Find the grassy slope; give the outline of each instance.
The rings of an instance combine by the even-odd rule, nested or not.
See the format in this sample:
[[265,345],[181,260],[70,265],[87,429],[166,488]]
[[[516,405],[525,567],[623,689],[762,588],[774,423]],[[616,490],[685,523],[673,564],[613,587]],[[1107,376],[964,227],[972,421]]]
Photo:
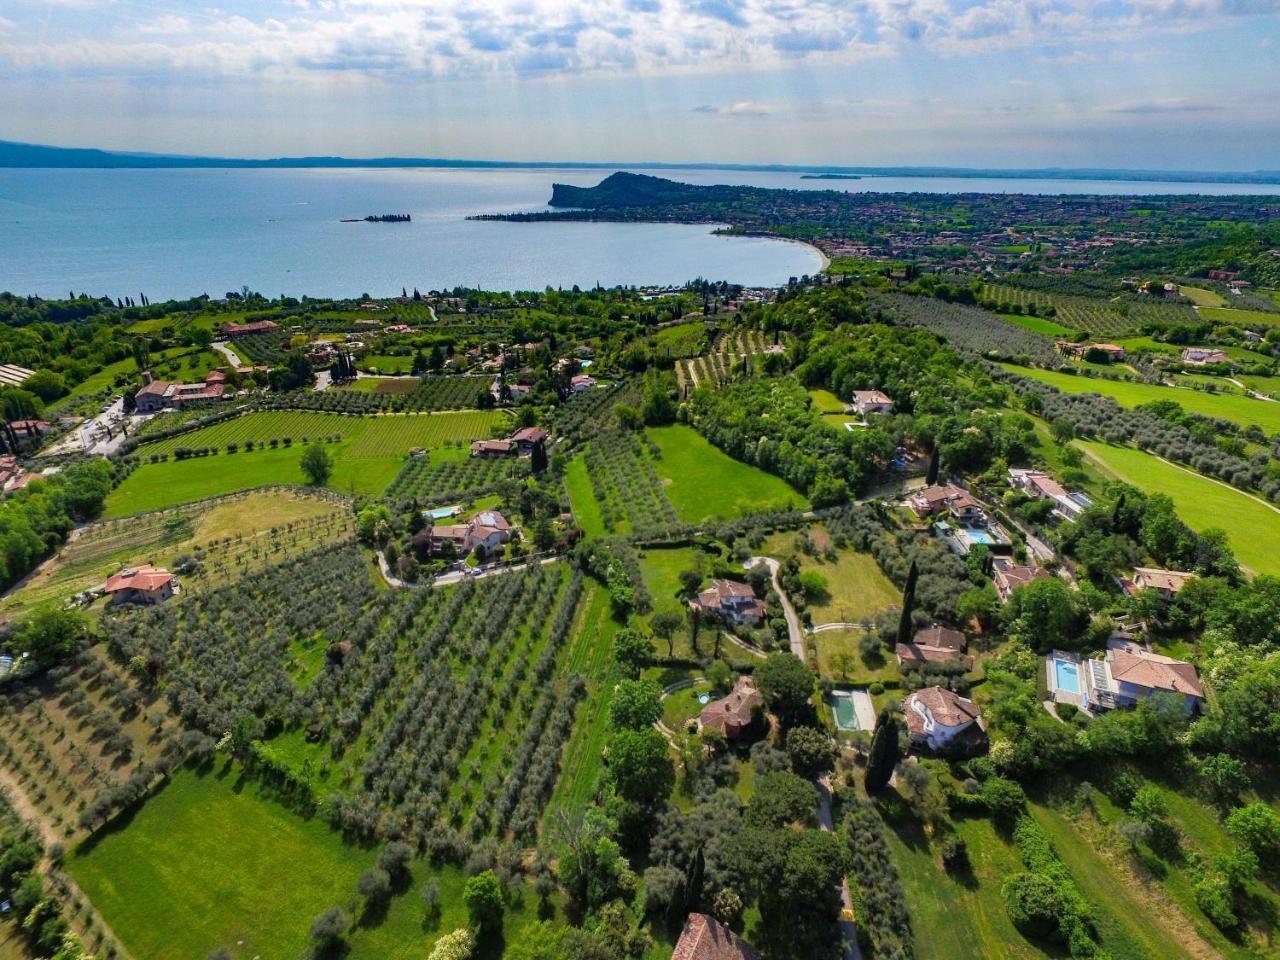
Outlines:
[[679,425],[649,429],[649,433],[660,447],[663,456],[654,463],[658,474],[664,481],[666,493],[681,520],[696,524],[715,516],[732,517],[747,513],[809,506],[804,497],[779,478],[737,461],[715,448],[691,427]]
[[584,457],[576,456],[568,463],[565,476],[565,485],[571,501],[575,520],[588,537],[603,536],[606,532],[600,506],[595,497]]
[[308,928],[314,916],[328,907],[354,900],[356,877],[376,858],[373,852],[346,845],[319,820],[306,821],[262,795],[254,783],[238,783],[238,770],[219,761],[209,774],[183,770],[131,818],[126,829],[108,829],[100,840],[68,857],[68,869],[135,956],[149,960],[189,960],[222,948],[233,950],[234,959],[292,960],[306,949]]
[[1269,434],[1280,432],[1280,404],[1238,396],[1215,394],[1194,390],[1082,377],[1050,371],[1005,365],[1007,370],[1042,381],[1066,392],[1079,393],[1094,392],[1112,397],[1124,406],[1131,407],[1157,400],[1173,400],[1189,412],[1230,420],[1244,426],[1258,424]]
[[1231,324],[1243,328],[1274,325],[1280,322],[1280,313],[1276,313],[1254,310],[1211,307],[1206,307],[1199,311],[1201,317],[1219,323]]
[[1206,307],[1221,307],[1226,303],[1222,295],[1213,290],[1183,285],[1178,288],[1180,294],[1199,306]]
[[1052,337],[1068,337],[1075,331],[1056,322],[1042,317],[1016,314],[1000,314],[1000,318],[1030,331]]
[[1256,573],[1280,574],[1280,556],[1273,547],[1280,539],[1280,512],[1236,490],[1185,470],[1135,448],[1113,446],[1095,441],[1076,441],[1083,449],[1121,479],[1147,492],[1163,492],[1172,498],[1180,517],[1196,530],[1217,527],[1224,529],[1240,562]]

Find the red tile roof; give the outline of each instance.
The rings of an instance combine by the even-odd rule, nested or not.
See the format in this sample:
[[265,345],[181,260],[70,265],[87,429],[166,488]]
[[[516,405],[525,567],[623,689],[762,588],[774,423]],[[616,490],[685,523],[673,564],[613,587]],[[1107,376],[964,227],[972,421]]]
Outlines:
[[763,695],[759,692],[750,676],[743,676],[738,679],[729,695],[724,698],[709,703],[701,712],[700,719],[703,726],[723,730],[730,724],[736,727],[744,727],[750,723],[754,709],[758,706],[763,706]]
[[108,579],[105,586],[106,592],[111,593],[127,590],[137,590],[143,592],[152,592],[162,588],[174,579],[173,574],[166,570],[155,568],[150,565],[142,565],[135,568],[128,568],[119,572]]
[[688,917],[672,954],[672,960],[760,960],[761,955],[754,947],[742,940],[729,928],[708,915],[693,912]]

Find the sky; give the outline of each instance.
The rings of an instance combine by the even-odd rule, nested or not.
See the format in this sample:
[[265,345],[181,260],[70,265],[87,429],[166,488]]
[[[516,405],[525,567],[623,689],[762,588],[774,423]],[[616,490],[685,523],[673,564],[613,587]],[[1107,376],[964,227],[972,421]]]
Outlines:
[[1020,167],[1051,166],[1199,170],[1280,169],[1280,0],[465,0],[231,0],[214,4],[169,0],[5,0],[0,3],[0,139],[112,149],[260,157],[289,155],[416,156],[506,160],[642,161]]

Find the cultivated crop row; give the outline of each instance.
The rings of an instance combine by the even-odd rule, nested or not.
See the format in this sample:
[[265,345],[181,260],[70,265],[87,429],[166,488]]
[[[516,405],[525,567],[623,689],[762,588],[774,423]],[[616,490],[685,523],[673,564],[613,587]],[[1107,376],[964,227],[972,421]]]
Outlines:
[[1114,335],[1137,331],[1146,323],[1197,323],[1198,317],[1194,310],[1187,304],[1166,302],[1156,298],[1119,296],[1109,299],[1066,295],[1003,285],[986,283],[982,287],[981,300],[1000,304],[1014,312],[1027,312],[1028,305],[1034,305],[1034,312],[1042,316],[1051,314],[1056,321],[1068,327],[1085,331],[1093,335]]
[[554,433],[576,443],[589,439],[602,431],[610,430],[617,426],[612,410],[619,404],[639,408],[643,402],[643,389],[639,379],[621,380],[607,387],[589,390],[571,396],[556,409]]
[[464,500],[496,490],[501,480],[526,475],[528,461],[520,458],[493,459],[470,457],[443,457],[433,454],[409,458],[386,492],[387,498],[402,502],[415,500],[420,504],[442,503],[457,500]]
[[279,366],[285,362],[288,354],[288,340],[274,334],[256,334],[236,339],[232,345],[233,352],[249,365]]
[[1002,358],[1024,358],[1046,363],[1053,362],[1056,357],[1054,339],[1015,325],[981,309],[931,298],[901,294],[880,294],[871,299],[871,307],[888,319],[920,326],[941,337],[958,350]]
[[491,381],[486,377],[462,376],[429,376],[423,378],[411,389],[405,392],[370,392],[351,390],[304,391],[289,396],[289,404],[299,408],[346,413],[415,412],[439,410],[460,410],[480,406],[482,397],[488,397]]
[[594,495],[599,503],[606,530],[614,532],[624,524],[630,524],[632,532],[642,535],[651,535],[678,522],[678,518],[649,459],[644,453],[634,432],[617,430],[600,434],[587,448],[585,456]]

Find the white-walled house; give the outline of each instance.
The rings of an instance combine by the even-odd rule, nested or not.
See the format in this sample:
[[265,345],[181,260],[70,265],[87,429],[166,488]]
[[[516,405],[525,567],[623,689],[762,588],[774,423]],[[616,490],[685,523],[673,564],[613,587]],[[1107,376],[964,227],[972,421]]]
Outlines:
[[912,743],[935,752],[968,751],[979,749],[986,744],[985,727],[977,704],[943,687],[934,686],[915,691],[904,700],[902,707]]

